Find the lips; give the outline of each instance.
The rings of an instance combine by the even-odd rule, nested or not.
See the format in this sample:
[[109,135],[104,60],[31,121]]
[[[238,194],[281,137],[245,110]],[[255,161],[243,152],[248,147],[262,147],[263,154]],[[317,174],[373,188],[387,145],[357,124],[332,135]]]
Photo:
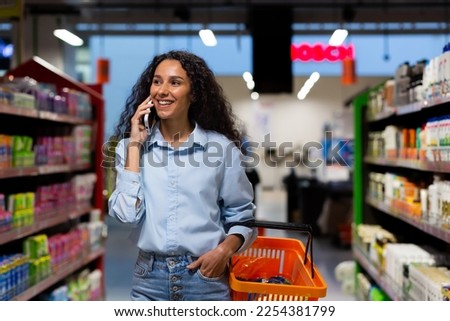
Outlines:
[[159,105],[165,107],[163,106],[168,106],[172,104],[173,102],[174,101],[164,100],[158,100],[158,103]]

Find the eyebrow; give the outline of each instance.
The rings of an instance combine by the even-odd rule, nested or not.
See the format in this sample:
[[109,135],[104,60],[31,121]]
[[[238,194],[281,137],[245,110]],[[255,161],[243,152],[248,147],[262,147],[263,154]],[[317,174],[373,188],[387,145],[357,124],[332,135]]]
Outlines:
[[[169,80],[180,80],[185,81],[185,80],[182,76],[178,76],[174,75],[175,76],[171,76],[170,75]],[[162,76],[158,75],[157,76],[155,73],[154,78],[163,78]]]

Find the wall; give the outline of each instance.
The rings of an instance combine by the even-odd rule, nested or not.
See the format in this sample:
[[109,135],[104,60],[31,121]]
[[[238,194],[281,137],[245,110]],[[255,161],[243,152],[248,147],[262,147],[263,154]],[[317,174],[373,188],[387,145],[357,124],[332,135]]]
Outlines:
[[25,38],[22,58],[24,62],[34,56],[38,56],[47,61],[59,69],[64,70],[64,46],[60,44],[60,40],[53,36],[53,31],[57,26],[57,19],[53,16],[41,16],[25,20],[25,28],[26,32],[24,32]]
[[[219,77],[219,81],[232,104],[236,114],[244,123],[248,134],[252,140],[260,145],[264,140],[265,135],[270,134],[270,141],[276,143],[277,148],[284,143],[299,148],[308,142],[320,142],[325,123],[333,123],[344,109],[344,102],[361,91],[379,83],[388,77],[359,78],[356,84],[348,86],[343,86],[339,77],[330,77],[320,78],[304,101],[299,101],[296,97],[296,93],[276,95],[262,95],[258,101],[252,101],[249,96],[249,92],[245,86],[243,79],[239,77]],[[263,157],[263,149],[258,150],[261,160],[258,168],[263,186],[269,188],[282,188],[282,177],[290,171],[283,161],[274,166],[269,166]],[[307,79],[298,77],[294,79],[294,87],[298,90]],[[298,174],[308,175],[310,171],[307,167],[295,168]]]

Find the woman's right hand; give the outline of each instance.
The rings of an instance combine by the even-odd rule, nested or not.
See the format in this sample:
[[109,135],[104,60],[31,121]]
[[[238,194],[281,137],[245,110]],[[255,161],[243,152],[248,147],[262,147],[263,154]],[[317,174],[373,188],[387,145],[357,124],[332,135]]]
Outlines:
[[131,119],[131,128],[130,139],[131,141],[143,143],[147,138],[147,132],[143,123],[143,118],[145,114],[150,114],[151,110],[154,106],[150,96],[149,96],[138,106],[135,113]]

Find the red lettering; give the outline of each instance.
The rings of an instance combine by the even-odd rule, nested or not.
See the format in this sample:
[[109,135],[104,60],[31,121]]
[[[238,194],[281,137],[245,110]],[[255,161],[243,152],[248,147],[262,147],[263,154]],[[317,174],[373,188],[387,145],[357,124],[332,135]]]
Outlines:
[[325,60],[325,52],[323,46],[319,44],[317,44],[313,46],[313,48],[314,56],[310,57],[315,61],[322,61],[324,58]]
[[326,59],[330,61],[331,62],[335,62],[341,59],[341,52],[340,47],[334,46],[327,46],[326,49]]
[[306,62],[312,60],[316,62],[320,62],[324,60],[327,60],[331,62],[335,62],[342,61],[346,59],[354,59],[354,50],[352,44],[348,45],[347,47],[343,45],[339,46],[332,46],[320,44],[316,44],[312,45],[306,43],[302,43],[299,45],[291,44],[291,61],[299,61]]
[[341,59],[343,60],[347,59],[354,60],[354,48],[352,44],[351,44],[347,47],[341,46],[344,53],[344,57]]
[[298,57],[297,59],[301,60],[302,61],[306,61],[310,60],[312,55],[311,48],[308,44],[302,44],[299,46],[294,46],[296,45],[291,46],[292,57]]

